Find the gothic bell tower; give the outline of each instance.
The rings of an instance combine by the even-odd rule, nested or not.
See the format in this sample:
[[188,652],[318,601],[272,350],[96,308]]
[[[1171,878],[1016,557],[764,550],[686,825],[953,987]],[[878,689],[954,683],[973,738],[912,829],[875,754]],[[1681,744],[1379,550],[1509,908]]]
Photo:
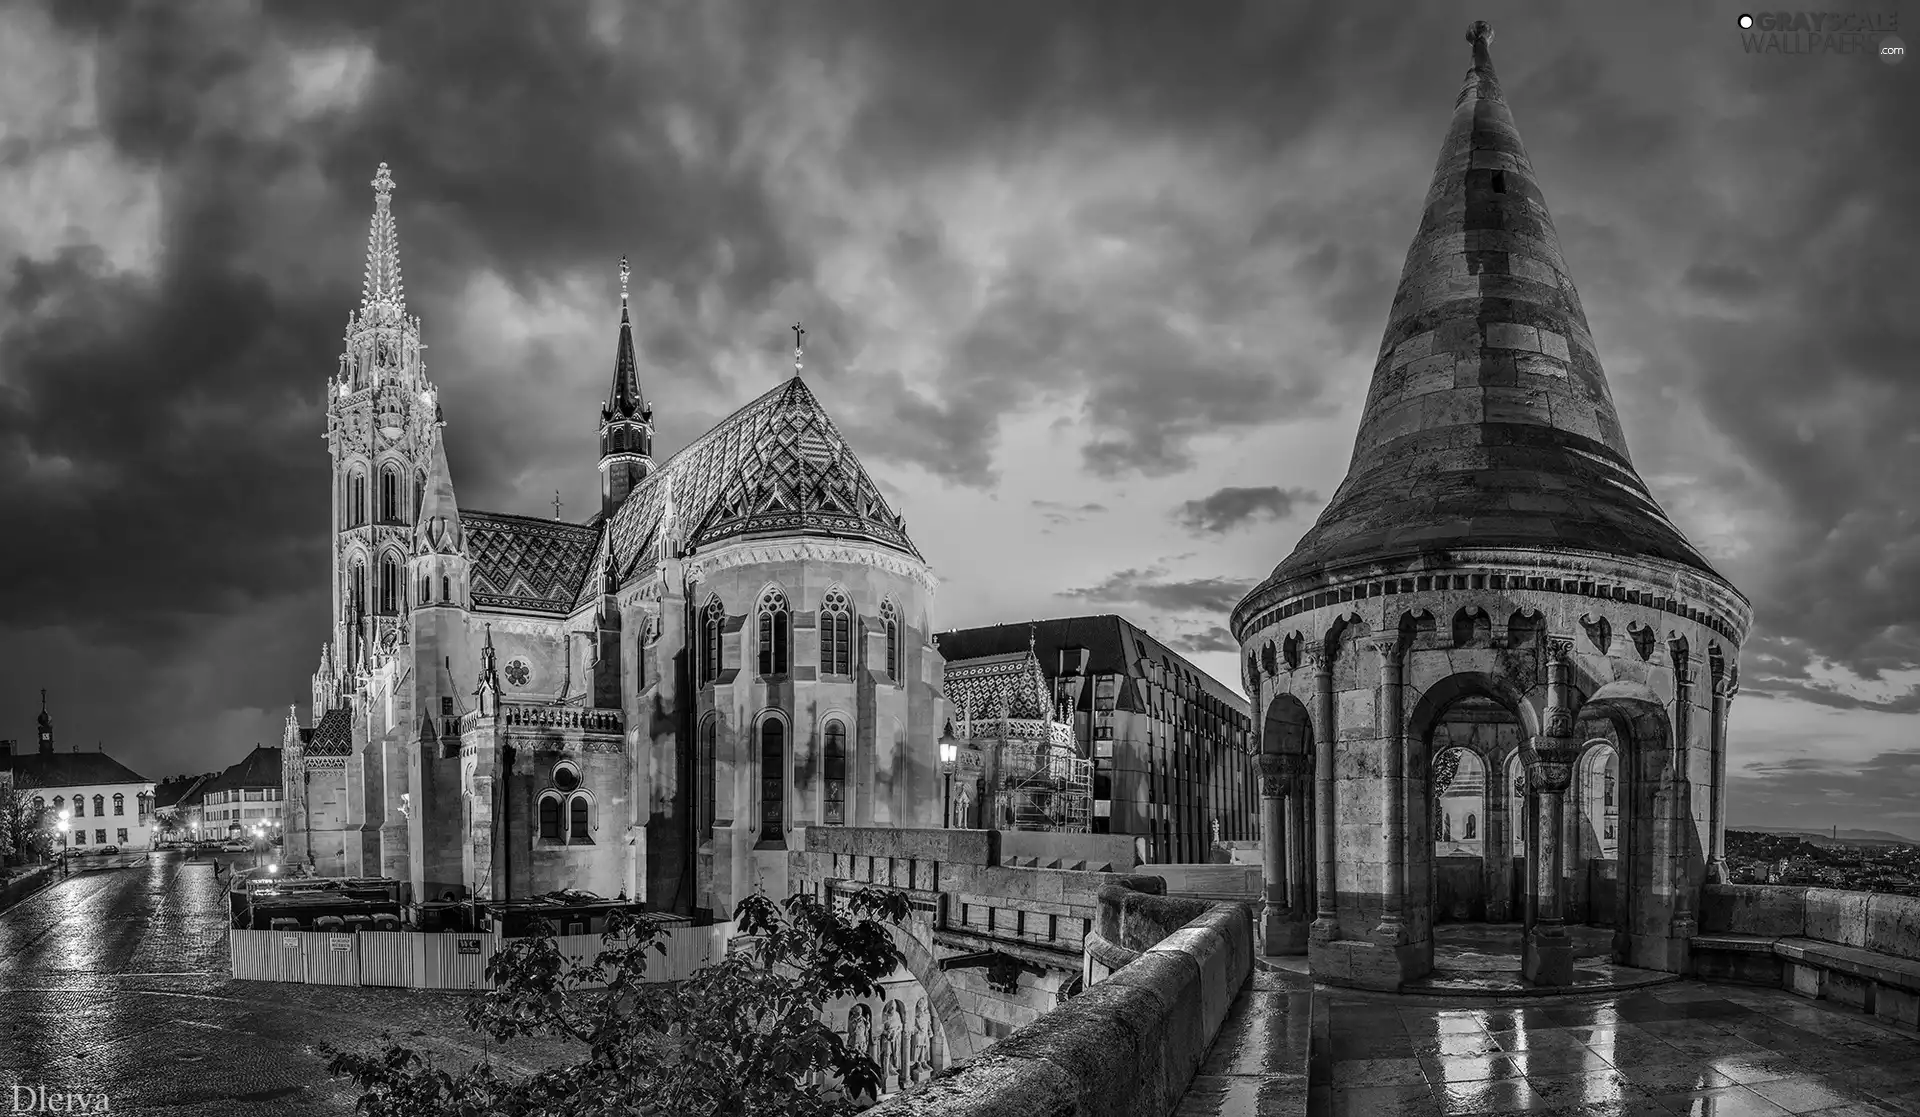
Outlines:
[[630,271],[626,257],[622,256],[619,268],[621,287],[621,319],[613,380],[607,402],[603,407],[600,427],[601,455],[599,468],[602,479],[602,517],[610,518],[623,501],[653,470],[652,448],[653,428],[651,407],[640,390],[628,305],[628,286]]
[[327,438],[332,461],[334,539],[332,665],[347,678],[381,665],[403,637],[410,593],[408,563],[439,415],[436,389],[426,378],[419,318],[406,314],[395,219],[390,205],[395,183],[383,162],[372,181],[375,205],[369,232],[362,302],[349,316],[337,371],[327,382]]

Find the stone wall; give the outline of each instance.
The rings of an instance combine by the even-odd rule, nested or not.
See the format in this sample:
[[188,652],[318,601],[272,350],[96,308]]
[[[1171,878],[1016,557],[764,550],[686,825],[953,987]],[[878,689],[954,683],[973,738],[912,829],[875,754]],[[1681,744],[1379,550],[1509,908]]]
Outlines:
[[[1163,1117],[1174,1109],[1204,1059],[1253,965],[1253,919],[1249,906],[1235,902],[1209,904],[1158,895],[1164,881],[1135,876],[1101,889],[1099,924],[1118,941],[1143,945],[1135,960],[1001,1042],[964,1068],[912,1095],[889,1100],[867,1112],[879,1117],[1022,1117],[1029,1114],[1053,1117]],[[1150,941],[1179,911],[1199,912],[1159,941]]]
[[1701,978],[1776,985],[1808,997],[1836,1000],[1909,1026],[1920,1026],[1920,897],[1793,886],[1710,885],[1702,893],[1701,936],[1693,946],[1693,972]]

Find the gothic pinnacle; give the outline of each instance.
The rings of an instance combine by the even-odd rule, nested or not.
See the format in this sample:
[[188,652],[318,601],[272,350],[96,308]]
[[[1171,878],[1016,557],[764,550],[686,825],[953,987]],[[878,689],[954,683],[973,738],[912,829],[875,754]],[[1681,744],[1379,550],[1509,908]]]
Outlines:
[[377,308],[390,309],[397,316],[404,305],[396,226],[390,206],[391,195],[395,185],[387,164],[382,162],[372,182],[375,194],[375,210],[370,223],[367,258],[363,288],[362,317]]

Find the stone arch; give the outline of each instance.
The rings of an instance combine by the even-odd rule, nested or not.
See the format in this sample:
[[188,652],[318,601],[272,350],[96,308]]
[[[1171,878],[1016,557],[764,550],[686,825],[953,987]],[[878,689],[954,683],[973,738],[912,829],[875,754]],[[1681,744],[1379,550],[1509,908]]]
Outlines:
[[1404,640],[1410,640],[1422,645],[1432,645],[1437,629],[1437,622],[1430,609],[1423,609],[1403,611],[1400,615],[1396,627]]
[[1540,717],[1523,690],[1502,676],[1485,672],[1463,671],[1450,674],[1425,688],[1407,707],[1406,732],[1411,743],[1423,741],[1448,708],[1463,698],[1484,697],[1500,705],[1519,720],[1523,735],[1530,737],[1540,733]]
[[1696,833],[1687,796],[1681,795],[1671,769],[1678,757],[1673,745],[1672,722],[1665,702],[1647,683],[1621,680],[1603,684],[1582,702],[1576,717],[1589,731],[1597,723],[1611,731],[1618,773],[1617,908],[1614,954],[1617,962],[1670,971],[1677,963],[1663,954],[1669,923],[1678,909],[1691,910],[1691,901],[1679,904],[1676,889],[1690,887],[1687,882],[1670,880],[1672,855],[1683,852],[1687,865],[1704,865],[1704,849],[1675,850],[1687,833]]
[[1280,692],[1269,698],[1262,721],[1257,751],[1261,754],[1286,754],[1311,756],[1313,747],[1313,728],[1306,705],[1296,696],[1287,692]]
[[1289,671],[1298,669],[1302,660],[1302,649],[1305,641],[1299,632],[1294,632],[1283,639],[1282,646],[1282,659]]
[[887,928],[901,956],[901,964],[922,986],[945,1047],[948,1067],[957,1066],[972,1060],[978,1052],[979,1044],[969,1028],[956,992],[926,945],[909,931],[889,922]]
[[[1501,923],[1512,917],[1511,902],[1517,887],[1510,850],[1512,834],[1523,819],[1514,817],[1505,784],[1516,749],[1497,739],[1477,739],[1475,733],[1441,733],[1452,712],[1463,703],[1491,703],[1515,724],[1511,734],[1520,741],[1539,733],[1539,713],[1518,684],[1501,674],[1481,671],[1455,671],[1408,697],[1405,723],[1408,855],[1411,862],[1427,865],[1427,882],[1423,897],[1433,918],[1487,919]],[[1481,776],[1479,864],[1468,868],[1456,859],[1441,862],[1443,842],[1436,840],[1434,812],[1444,809],[1431,787],[1433,761],[1438,751],[1459,747],[1479,761]],[[1489,831],[1486,819],[1497,814],[1499,826]],[[1489,787],[1496,773],[1501,786]]]

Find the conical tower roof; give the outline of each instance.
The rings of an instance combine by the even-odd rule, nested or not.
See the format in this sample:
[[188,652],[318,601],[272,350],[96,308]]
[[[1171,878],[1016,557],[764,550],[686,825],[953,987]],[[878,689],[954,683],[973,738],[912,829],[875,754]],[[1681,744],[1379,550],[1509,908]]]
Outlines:
[[1543,549],[1664,560],[1720,578],[1690,542],[1674,527],[1635,471],[1599,358],[1536,178],[1492,66],[1490,26],[1477,22],[1468,32],[1474,62],[1464,81],[1391,308],[1348,472],[1323,514],[1255,595],[1306,586],[1344,567],[1403,561],[1454,549]]
[[462,555],[466,553],[466,542],[454,491],[442,435],[437,428],[433,434],[431,456],[415,530],[414,553],[418,555],[435,554]]

